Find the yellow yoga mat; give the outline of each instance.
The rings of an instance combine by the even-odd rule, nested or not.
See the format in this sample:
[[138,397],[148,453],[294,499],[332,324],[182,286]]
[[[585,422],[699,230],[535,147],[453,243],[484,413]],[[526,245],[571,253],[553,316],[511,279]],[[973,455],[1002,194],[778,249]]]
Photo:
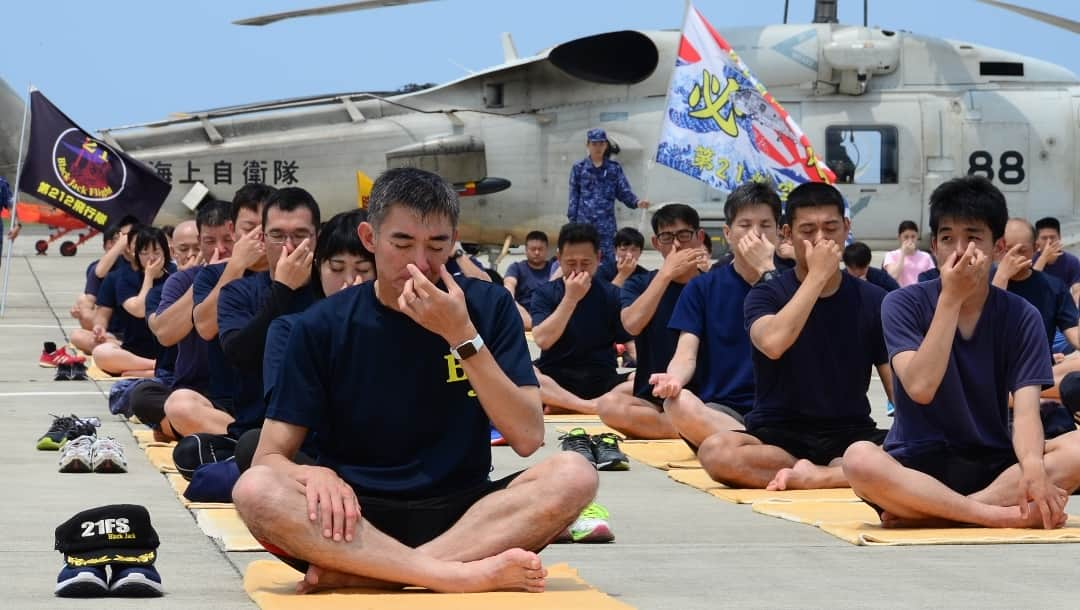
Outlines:
[[132,432],[140,448],[153,447],[174,447],[177,442],[164,442],[154,440],[154,430],[143,428],[133,429]]
[[860,499],[849,489],[794,490],[786,491],[771,491],[759,489],[747,489],[731,488],[712,480],[703,469],[673,469],[668,470],[668,476],[674,480],[706,492],[722,500],[739,504],[752,504],[761,502],[780,503],[800,502],[805,503],[861,503]]
[[198,525],[207,536],[218,540],[226,551],[265,551],[264,547],[256,541],[240,518],[236,510],[231,508],[216,508],[195,510],[196,521]]
[[85,363],[87,370],[87,375],[91,380],[98,381],[116,381],[126,379],[136,379],[136,377],[115,376],[106,372],[96,365],[92,357],[87,359]]
[[560,423],[567,422],[600,424],[600,420],[598,415],[583,414],[575,413],[568,413],[566,414],[544,414],[544,421],[547,423]]
[[172,456],[173,450],[173,446],[149,446],[144,449],[149,460],[160,472],[169,473],[173,473],[177,472]]
[[855,545],[870,546],[890,546],[923,545],[1056,543],[1080,542],[1080,518],[1071,515],[1065,527],[1055,530],[959,527],[955,528],[882,528],[876,513],[865,503],[790,502],[785,504],[771,503],[754,503],[753,508],[755,512],[801,523],[817,526],[823,531]]
[[200,502],[193,502],[189,500],[183,495],[188,486],[189,482],[178,473],[167,473],[166,477],[175,492],[181,504],[185,507],[191,509],[213,509],[217,508],[234,509],[234,505],[230,503]]
[[471,610],[503,610],[510,607],[516,610],[625,610],[633,607],[616,600],[591,586],[566,564],[549,565],[545,593],[501,592],[465,594],[432,593],[423,589],[412,589],[390,592],[377,590],[351,589],[307,595],[294,594],[295,585],[302,578],[299,573],[281,562],[270,560],[257,560],[248,565],[244,578],[244,587],[249,596],[264,610],[304,610],[315,607],[325,610],[456,610],[464,608]]
[[682,463],[693,460],[697,461],[694,453],[683,440],[654,440],[650,441],[632,440],[620,443],[621,450],[628,456],[649,466],[663,470],[669,470],[669,463]]

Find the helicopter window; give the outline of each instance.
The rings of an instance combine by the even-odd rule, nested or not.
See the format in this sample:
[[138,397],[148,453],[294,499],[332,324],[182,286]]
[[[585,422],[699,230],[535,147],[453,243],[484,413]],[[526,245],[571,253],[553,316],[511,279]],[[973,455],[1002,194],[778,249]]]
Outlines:
[[502,108],[504,105],[503,97],[504,89],[503,83],[486,83],[484,86],[484,100],[486,108]]
[[850,184],[893,184],[898,182],[898,136],[896,128],[891,126],[853,126],[831,126],[826,128],[826,162],[837,178],[837,183]]
[[980,62],[980,75],[985,76],[1024,76],[1024,64],[1019,62]]

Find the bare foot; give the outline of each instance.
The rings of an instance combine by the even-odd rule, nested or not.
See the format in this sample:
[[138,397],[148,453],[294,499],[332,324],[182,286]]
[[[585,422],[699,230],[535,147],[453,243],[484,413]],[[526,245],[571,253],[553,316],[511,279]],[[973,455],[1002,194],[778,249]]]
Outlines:
[[297,594],[304,594],[333,589],[350,588],[400,589],[403,585],[396,584],[351,574],[326,569],[310,564],[304,579],[297,583],[296,590]]
[[542,566],[540,559],[535,553],[515,548],[503,552],[495,556],[476,561],[460,564],[460,577],[448,582],[446,587],[437,589],[449,592],[482,592],[508,590],[523,591],[539,593],[544,590],[547,571]]
[[792,467],[779,470],[772,480],[765,488],[770,491],[776,491],[806,489],[817,489],[831,486],[827,478],[828,469],[817,465],[805,459],[800,459]]
[[1020,528],[1031,529],[1058,529],[1064,526],[1068,518],[1067,514],[1063,512],[1055,522],[1051,524],[1051,528],[1046,528],[1044,524],[1042,515],[1034,503],[1028,503],[1028,515],[1026,518],[1021,515],[1019,506],[1005,507],[1005,510],[1009,511],[1009,515],[1000,527]]
[[901,518],[885,511],[883,511],[880,516],[881,524],[883,528],[897,529],[902,528],[951,528],[968,526],[969,525],[938,518]]

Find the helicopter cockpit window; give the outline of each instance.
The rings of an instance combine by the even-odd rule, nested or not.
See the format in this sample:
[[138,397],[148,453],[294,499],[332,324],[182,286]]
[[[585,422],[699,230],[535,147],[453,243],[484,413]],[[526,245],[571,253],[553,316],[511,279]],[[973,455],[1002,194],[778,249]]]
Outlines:
[[848,184],[893,184],[898,182],[898,137],[896,128],[889,126],[831,126],[826,128],[826,162],[837,178],[837,183]]

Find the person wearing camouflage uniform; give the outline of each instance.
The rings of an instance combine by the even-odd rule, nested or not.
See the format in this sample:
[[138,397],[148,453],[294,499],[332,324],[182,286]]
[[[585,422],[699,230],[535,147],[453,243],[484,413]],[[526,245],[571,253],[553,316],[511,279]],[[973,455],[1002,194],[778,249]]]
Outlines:
[[601,263],[614,266],[614,237],[617,229],[613,205],[616,198],[631,209],[648,207],[649,202],[635,196],[620,164],[610,158],[618,149],[613,150],[603,129],[596,128],[588,131],[587,138],[588,156],[572,166],[569,182],[569,203],[567,215],[570,222],[591,223],[599,232],[601,247]]

